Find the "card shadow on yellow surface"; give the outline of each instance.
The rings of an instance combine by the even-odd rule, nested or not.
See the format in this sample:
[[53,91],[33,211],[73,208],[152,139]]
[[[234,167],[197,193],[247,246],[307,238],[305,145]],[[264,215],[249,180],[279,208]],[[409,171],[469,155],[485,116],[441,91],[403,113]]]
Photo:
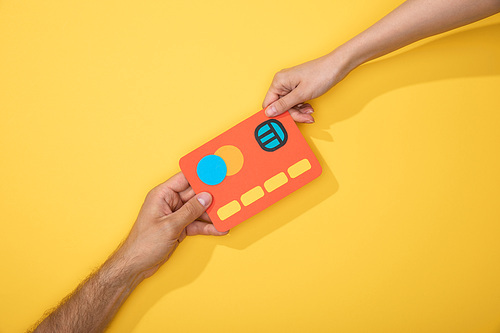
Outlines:
[[[332,125],[356,115],[372,100],[388,92],[407,86],[447,79],[500,75],[500,49],[494,45],[500,40],[500,24],[455,33],[430,42],[403,53],[366,64],[352,73],[331,92],[320,98],[322,107],[317,116],[317,122],[312,130],[308,129],[306,137],[323,168],[323,174],[317,179],[232,230],[229,237],[204,239],[199,241],[201,248],[195,253],[179,249],[172,259],[178,264],[165,266],[153,277],[139,286],[140,291],[131,296],[134,300],[133,309],[126,304],[119,314],[121,332],[132,332],[145,314],[161,299],[169,293],[193,282],[201,275],[208,263],[217,245],[223,245],[234,249],[243,250],[319,204],[335,193],[339,186],[332,172],[308,136],[327,141],[334,141],[329,132]],[[425,96],[417,96],[414,98],[425,98]]]
[[[308,143],[324,169],[320,177],[271,206],[264,211],[254,216],[232,229],[229,236],[197,238],[198,244],[196,251],[183,249],[184,244],[177,249],[175,255],[170,259],[169,264],[165,265],[152,277],[140,285],[130,298],[134,302],[126,302],[118,314],[120,325],[119,332],[132,332],[148,310],[169,293],[193,282],[200,276],[207,265],[217,245],[224,245],[238,250],[242,250],[278,229],[295,218],[306,212],[335,193],[338,189],[338,184],[332,172],[326,165],[325,161],[313,143],[306,137]],[[310,224],[303,227],[309,228]],[[309,221],[317,224],[317,221]],[[189,237],[185,242],[189,243]]]
[[[334,91],[324,96],[322,105],[328,105],[328,109],[322,107],[317,116],[318,120],[313,129],[307,128],[306,133],[313,137],[321,140],[332,141],[330,126],[357,114],[371,101],[386,93],[403,87],[445,79],[500,75],[500,48],[495,45],[500,39],[500,24],[455,33],[433,41],[401,54],[379,61],[371,62],[350,75],[343,83],[341,95]],[[301,189],[265,211],[268,216],[280,216],[270,221],[258,214],[235,228],[234,231],[245,236],[222,241],[221,244],[237,249],[243,249],[319,204],[338,190],[338,184],[334,176],[314,144],[307,138],[310,145],[323,167],[323,174],[316,180],[306,185],[307,193],[314,193],[314,196],[301,194]],[[378,80],[366,80],[376,76]],[[426,96],[415,96],[416,100]],[[300,200],[295,201],[296,196],[300,196]],[[280,213],[273,213],[278,208]],[[281,209],[285,205],[287,209]]]

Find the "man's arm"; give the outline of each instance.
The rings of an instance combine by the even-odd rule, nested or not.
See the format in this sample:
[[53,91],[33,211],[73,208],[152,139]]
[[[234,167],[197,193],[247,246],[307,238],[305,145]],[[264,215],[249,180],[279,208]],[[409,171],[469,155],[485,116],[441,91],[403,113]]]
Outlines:
[[134,275],[131,269],[122,257],[115,253],[95,272],[79,285],[72,294],[68,295],[54,311],[38,325],[35,332],[102,332],[107,326],[125,300],[134,289],[142,280],[139,275]]
[[306,101],[321,96],[350,73],[353,69],[366,62],[391,52],[421,39],[453,29],[479,20],[499,12],[500,8],[500,0],[408,0],[369,28],[325,56],[291,68],[282,70],[276,74],[263,102],[264,107],[268,116],[274,116],[289,110],[296,121],[310,123],[314,121],[311,115],[314,109],[308,104],[301,104]]
[[209,193],[201,193],[195,196],[184,175],[179,173],[149,192],[139,213],[138,217],[127,238],[102,266],[85,281],[80,284],[73,293],[66,297],[57,308],[38,324],[34,332],[102,332],[108,325],[120,307],[134,289],[146,278],[154,274],[170,257],[180,243],[186,236],[197,235],[224,235],[228,232],[220,232],[211,224],[205,211],[210,204],[212,199]]

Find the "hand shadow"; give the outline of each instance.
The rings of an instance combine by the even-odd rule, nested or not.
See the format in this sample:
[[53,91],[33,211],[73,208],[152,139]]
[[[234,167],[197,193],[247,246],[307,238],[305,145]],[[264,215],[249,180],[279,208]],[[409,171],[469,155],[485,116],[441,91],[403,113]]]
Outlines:
[[[495,76],[500,74],[500,49],[496,46],[500,40],[500,24],[492,25],[454,33],[394,56],[370,62],[355,70],[350,74],[329,93],[316,100],[328,106],[329,110],[322,109],[318,116],[319,122],[314,126],[320,129],[312,133],[313,137],[328,141],[334,141],[328,132],[331,125],[356,115],[371,101],[385,93],[404,87],[441,80],[459,78],[466,78],[484,76]],[[369,80],[365,78],[379,78],[375,80]],[[424,98],[420,96],[415,98]]]
[[[191,240],[193,248],[187,251],[184,244],[180,246],[168,264],[146,282],[142,283],[131,296],[132,302],[126,302],[118,314],[120,325],[120,332],[132,332],[142,318],[158,301],[169,293],[194,281],[202,273],[217,245],[222,245],[241,250],[246,248],[314,207],[335,193],[339,187],[333,174],[308,136],[328,141],[334,141],[329,133],[331,125],[356,115],[371,101],[382,94],[402,87],[445,79],[496,75],[500,74],[500,49],[492,46],[500,40],[500,24],[456,33],[425,44],[414,49],[379,61],[373,61],[359,68],[352,73],[331,92],[320,98],[322,105],[328,105],[328,110],[322,109],[318,116],[318,122],[313,126],[301,128],[323,168],[323,172],[320,177],[267,209],[232,229],[229,237],[213,238],[198,238]],[[366,80],[366,77],[379,77],[379,80]]]
[[[433,41],[401,54],[367,64],[350,74],[334,91],[323,96],[321,105],[328,105],[328,110],[323,107],[318,113],[318,123],[301,130],[305,135],[328,141],[334,141],[330,135],[331,124],[350,118],[360,112],[370,101],[383,94],[396,89],[416,84],[452,78],[474,77],[500,74],[500,48],[495,46],[500,40],[500,24],[455,33]],[[245,236],[225,239],[218,243],[237,249],[243,249],[314,207],[336,192],[338,188],[338,183],[314,145],[307,140],[323,167],[323,174],[316,180],[307,185],[309,193],[314,193],[314,196],[303,196],[299,190],[265,211],[271,213],[276,209],[280,209],[280,218],[272,221],[266,220],[262,213],[246,221],[234,229],[235,233]],[[293,204],[294,196],[301,196],[300,204]],[[379,77],[379,80],[366,80],[366,77]]]

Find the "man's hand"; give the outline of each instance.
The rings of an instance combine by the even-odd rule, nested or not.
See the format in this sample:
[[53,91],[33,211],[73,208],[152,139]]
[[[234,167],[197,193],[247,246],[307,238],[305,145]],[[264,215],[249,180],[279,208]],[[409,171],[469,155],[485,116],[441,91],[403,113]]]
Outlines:
[[139,275],[143,278],[147,278],[156,272],[160,266],[168,260],[179,244],[186,236],[199,235],[210,235],[221,236],[229,232],[220,232],[216,230],[205,211],[212,201],[211,195],[205,192],[195,195],[183,173],[179,173],[165,182],[152,189],[148,194],[131,231],[124,243],[117,251],[116,256],[130,263],[134,273]]
[[130,294],[141,281],[150,276],[164,263],[168,260],[181,241],[188,235],[224,235],[228,232],[220,232],[211,224],[205,211],[210,204],[212,199],[208,193],[201,193],[195,196],[193,191],[182,173],[178,173],[164,183],[159,185],[149,192],[139,214],[136,222],[126,240],[97,271],[91,274],[88,279],[81,283],[72,294],[65,298],[60,305],[38,324],[34,325],[35,332],[103,332],[120,307]]

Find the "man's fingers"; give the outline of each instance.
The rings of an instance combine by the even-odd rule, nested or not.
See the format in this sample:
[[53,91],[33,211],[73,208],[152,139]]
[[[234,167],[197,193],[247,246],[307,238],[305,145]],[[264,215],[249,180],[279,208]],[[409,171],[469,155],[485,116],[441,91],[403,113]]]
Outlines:
[[201,235],[207,235],[220,236],[225,235],[230,231],[221,232],[216,229],[213,224],[203,222],[199,221],[195,221],[187,226],[186,230],[188,236]]
[[206,222],[208,222],[212,223],[210,218],[206,212],[204,212],[198,219],[198,220]]
[[300,88],[296,88],[288,94],[277,100],[271,104],[266,108],[266,115],[269,117],[273,117],[291,109],[294,106],[300,103],[304,102]]
[[183,203],[184,203],[191,199],[195,194],[194,190],[189,186],[187,189],[181,192],[179,192],[179,195]]
[[173,224],[174,224],[181,230],[201,216],[212,202],[212,198],[210,194],[206,192],[202,192],[192,198],[188,201],[179,209],[175,212],[170,215]]
[[189,188],[190,185],[185,177],[182,172],[179,172],[157,187],[167,187],[171,189],[175,192],[181,192]]

